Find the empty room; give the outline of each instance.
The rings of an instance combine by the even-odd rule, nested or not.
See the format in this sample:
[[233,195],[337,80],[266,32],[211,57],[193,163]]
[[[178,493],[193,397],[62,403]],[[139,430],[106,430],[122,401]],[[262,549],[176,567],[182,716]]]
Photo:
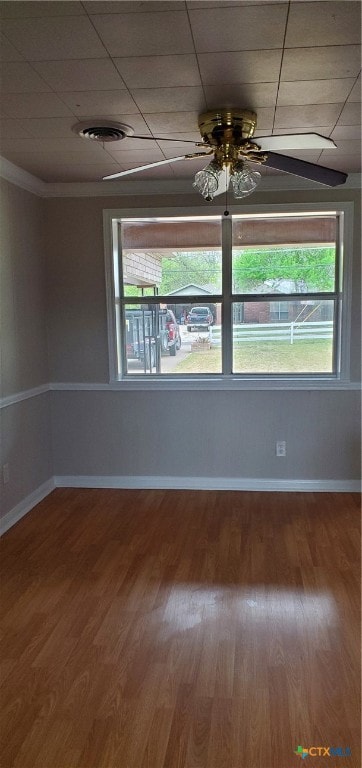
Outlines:
[[299,768],[360,768],[360,745],[361,235],[361,5],[359,0],[167,0],[6,0],[0,3],[0,605],[0,768]]

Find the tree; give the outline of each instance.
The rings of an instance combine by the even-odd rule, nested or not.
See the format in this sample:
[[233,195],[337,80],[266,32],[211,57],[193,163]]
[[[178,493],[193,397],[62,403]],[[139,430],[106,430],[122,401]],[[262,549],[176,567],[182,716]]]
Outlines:
[[199,286],[213,286],[216,293],[221,287],[221,252],[213,251],[194,252],[177,252],[171,257],[166,257],[162,259],[162,280],[159,289],[160,294],[166,294],[179,289],[188,284],[193,283]]
[[300,291],[327,291],[334,290],[335,249],[331,247],[311,247],[306,246],[299,248],[282,248],[246,249],[233,256],[233,287],[236,292],[251,292],[261,287],[267,281],[274,281],[289,280],[294,282]]

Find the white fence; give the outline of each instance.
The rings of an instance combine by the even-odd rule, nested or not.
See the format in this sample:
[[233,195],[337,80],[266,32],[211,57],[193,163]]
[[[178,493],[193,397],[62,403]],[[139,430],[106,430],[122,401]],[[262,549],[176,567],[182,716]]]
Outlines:
[[[333,335],[333,321],[312,321],[308,322],[293,322],[279,323],[257,324],[249,324],[235,325],[233,328],[233,339],[235,345],[242,342],[275,341],[287,341],[291,344],[299,340],[312,339],[332,339]],[[210,326],[210,340],[213,346],[220,346],[221,342],[221,326]]]

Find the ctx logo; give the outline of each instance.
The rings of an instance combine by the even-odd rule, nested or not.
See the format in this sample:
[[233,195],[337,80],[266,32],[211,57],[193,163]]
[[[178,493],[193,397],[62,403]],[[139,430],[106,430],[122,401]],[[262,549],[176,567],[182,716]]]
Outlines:
[[316,757],[336,757],[334,756],[346,757],[351,755],[351,751],[349,747],[344,748],[340,747],[321,747],[323,746],[315,747],[305,748],[299,745],[294,753],[304,759],[309,756]]

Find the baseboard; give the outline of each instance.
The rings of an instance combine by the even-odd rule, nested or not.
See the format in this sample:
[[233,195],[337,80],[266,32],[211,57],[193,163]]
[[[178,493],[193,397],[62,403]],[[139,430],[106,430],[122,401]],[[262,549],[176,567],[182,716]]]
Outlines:
[[4,533],[16,523],[49,494],[55,487],[54,478],[51,478],[40,486],[20,502],[0,520],[0,536]]
[[358,480],[295,480],[247,478],[180,477],[176,476],[115,476],[55,476],[44,483],[20,502],[0,520],[0,536],[14,525],[53,490],[58,487],[83,488],[142,489],[197,490],[225,490],[279,492],[360,492],[362,486]]
[[194,477],[162,476],[55,476],[54,481],[56,487],[97,488],[142,489],[229,490],[247,491],[322,492],[359,492],[361,487],[358,480],[306,480],[302,479],[288,480],[280,479],[260,478]]

